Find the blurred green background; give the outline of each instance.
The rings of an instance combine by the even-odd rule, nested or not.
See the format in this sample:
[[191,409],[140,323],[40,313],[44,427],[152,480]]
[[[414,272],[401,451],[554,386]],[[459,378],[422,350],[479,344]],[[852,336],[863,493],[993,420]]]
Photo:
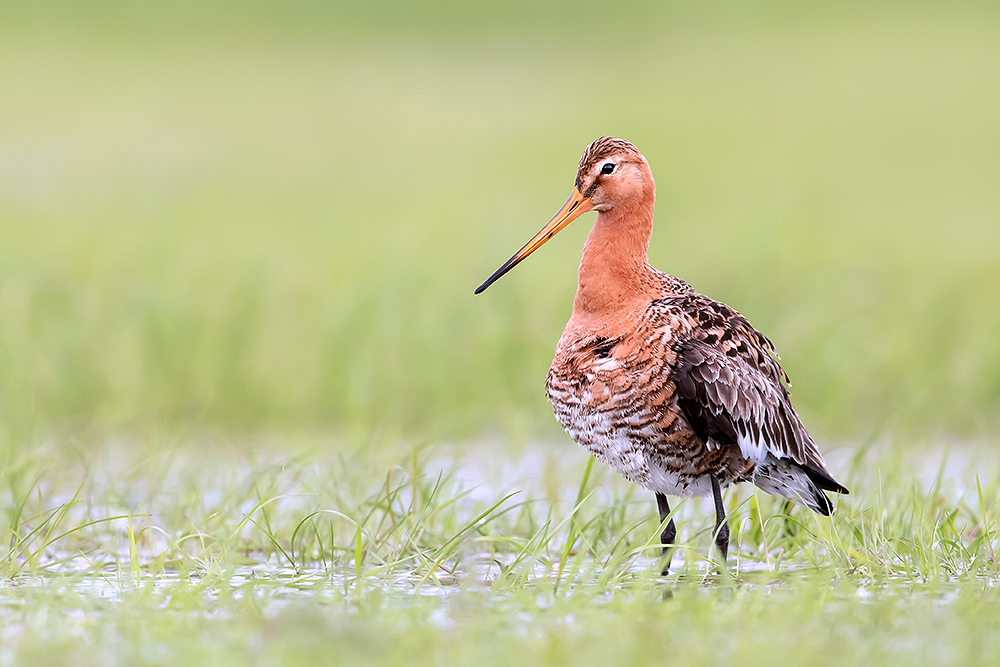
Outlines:
[[481,297],[471,291],[548,220],[569,193],[582,148],[602,134],[628,138],[648,157],[659,187],[650,263],[740,310],[779,347],[803,419],[821,440],[864,440],[889,435],[980,438],[1000,427],[1000,9],[998,3],[652,2],[254,2],[6,2],[0,9],[0,428],[11,443],[28,445],[50,428],[107,432],[207,428],[236,433],[315,430],[396,438],[471,439],[494,432],[517,442],[559,434],[543,392],[544,374],[571,307],[580,249],[592,219],[583,218]]

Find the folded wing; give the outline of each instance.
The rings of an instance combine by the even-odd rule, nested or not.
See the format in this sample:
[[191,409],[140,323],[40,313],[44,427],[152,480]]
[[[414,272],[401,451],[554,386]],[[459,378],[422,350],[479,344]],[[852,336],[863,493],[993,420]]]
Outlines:
[[706,303],[703,321],[675,344],[677,360],[672,376],[678,388],[679,404],[693,430],[709,447],[738,446],[744,457],[767,467],[772,467],[777,459],[801,469],[818,488],[841,493],[849,491],[830,477],[821,454],[793,408],[786,384],[787,378],[774,357],[772,344],[735,311],[723,304],[701,297]]

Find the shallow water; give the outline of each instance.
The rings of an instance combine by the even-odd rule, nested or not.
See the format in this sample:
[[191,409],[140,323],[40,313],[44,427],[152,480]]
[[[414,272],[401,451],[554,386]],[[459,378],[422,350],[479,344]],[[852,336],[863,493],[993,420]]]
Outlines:
[[[457,595],[482,593],[500,602],[510,596],[507,588],[494,589],[495,578],[507,558],[484,553],[462,559],[462,566],[452,574],[433,581],[417,574],[399,573],[386,576],[358,575],[353,569],[325,567],[316,562],[301,568],[282,567],[277,558],[212,574],[165,572],[156,575],[142,574],[137,584],[126,569],[95,572],[43,572],[15,577],[0,584],[0,609],[17,610],[35,595],[121,604],[130,595],[141,594],[161,599],[160,607],[171,607],[171,596],[178,593],[197,595],[208,612],[219,600],[240,600],[248,596],[259,600],[264,613],[279,611],[292,602],[322,599],[340,603],[375,592],[383,595],[387,604],[397,604],[413,597],[436,598],[444,602]],[[657,563],[655,559],[637,558],[626,571],[634,576],[597,590],[600,585],[600,563],[586,561],[577,573],[563,576],[563,596],[583,590],[599,599],[630,591],[636,582],[665,591],[681,586],[779,589],[816,576],[818,569],[800,563],[786,564],[776,570],[765,563],[743,560],[737,567],[732,559],[725,578],[707,560],[696,561],[686,575],[648,576]],[[922,582],[903,575],[880,580],[858,577],[852,581],[858,600],[869,603],[891,589],[912,598],[928,596],[938,605],[954,602],[963,584],[1000,589],[1000,577],[968,577]],[[534,587],[541,591],[539,605],[553,593],[550,585],[560,579],[554,568],[539,563],[533,566]],[[685,570],[683,560],[675,557],[673,571]],[[831,589],[842,582],[830,579]],[[64,609],[71,614],[73,606]]]
[[[403,513],[411,504],[408,466],[398,464],[358,471],[316,456],[298,460],[256,452],[253,458],[207,462],[186,454],[167,459],[154,474],[112,451],[115,461],[89,480],[88,501],[71,506],[59,531],[107,516],[152,513],[133,522],[147,528],[138,544],[139,573],[132,570],[125,519],[90,527],[78,552],[59,540],[38,555],[40,562],[27,564],[21,556],[0,587],[0,640],[16,642],[26,635],[46,636],[53,624],[72,636],[85,638],[105,619],[162,612],[172,617],[246,622],[246,618],[281,619],[297,613],[333,615],[334,621],[383,614],[389,622],[447,630],[467,623],[470,614],[490,617],[517,637],[537,637],[554,626],[571,633],[590,633],[599,614],[616,615],[622,603],[679,600],[708,606],[748,599],[750,613],[764,605],[794,605],[804,599],[858,624],[858,605],[881,613],[884,607],[954,609],[960,600],[1000,588],[994,569],[980,566],[975,575],[938,574],[933,580],[900,566],[860,569],[830,565],[821,539],[810,546],[812,562],[733,543],[727,573],[720,573],[710,560],[711,500],[695,499],[676,505],[679,535],[693,547],[674,551],[671,575],[657,576],[658,561],[638,550],[611,564],[572,552],[564,573],[559,571],[559,549],[565,534],[516,563],[517,542],[508,542],[494,553],[471,532],[462,539],[462,547],[429,577],[426,554],[486,508],[511,492],[519,492],[507,504],[526,501],[538,508],[538,520],[558,523],[576,504],[587,456],[570,443],[529,447],[513,458],[489,447],[439,449],[419,461],[419,474],[432,482],[443,472],[448,486],[433,509],[455,511],[446,530],[434,523],[435,539],[422,543],[423,562],[412,552],[382,565],[377,557],[364,559],[360,575],[353,567],[353,544],[339,542],[336,562],[306,561],[294,568],[266,539],[261,525],[238,522],[265,499],[277,539],[286,548],[294,526],[313,509],[346,510],[337,502],[378,503],[367,496],[394,476]],[[843,528],[880,529],[879,522],[907,516],[931,487],[946,507],[961,507],[962,534],[971,541],[977,518],[976,482],[996,477],[995,462],[983,450],[929,450],[894,468],[872,453],[857,464],[849,447],[827,448],[831,470],[850,473],[860,485],[843,503]],[[649,494],[595,465],[588,487],[590,517],[606,507],[621,507],[628,516],[617,525],[640,525],[650,536],[655,530],[655,504]],[[538,528],[510,517],[497,530],[522,542]],[[37,502],[48,509],[72,501],[73,493],[51,487]],[[402,531],[372,538],[401,544],[413,534]],[[886,536],[865,537],[876,560]],[[738,505],[750,497],[743,488],[728,491],[727,498]],[[917,524],[906,518],[893,539]],[[264,477],[269,485],[259,494],[255,485]],[[882,503],[881,489],[889,491],[891,502]],[[637,532],[628,538],[641,546]],[[324,486],[337,474],[335,487]],[[749,520],[745,507],[739,521]]]

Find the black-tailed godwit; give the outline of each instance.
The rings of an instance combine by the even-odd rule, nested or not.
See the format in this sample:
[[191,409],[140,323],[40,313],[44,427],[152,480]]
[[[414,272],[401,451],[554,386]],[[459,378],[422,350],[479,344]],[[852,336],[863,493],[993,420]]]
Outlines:
[[[832,478],[819,451],[790,402],[786,376],[777,361],[773,344],[734,309],[693,291],[684,281],[651,268],[647,260],[655,196],[654,182],[648,162],[629,141],[602,137],[591,144],[581,158],[572,195],[551,221],[475,291],[479,294],[585,211],[596,210],[598,215],[583,248],[572,315],[559,341],[545,384],[557,418],[576,442],[627,479],[655,493],[662,522],[670,513],[666,496],[713,496],[716,510],[716,544],[725,563],[730,535],[722,499],[723,488],[744,481],[802,504],[823,515],[829,515],[833,506],[824,491],[847,494],[848,490]],[[660,536],[665,553],[675,543],[676,531],[672,518]]]

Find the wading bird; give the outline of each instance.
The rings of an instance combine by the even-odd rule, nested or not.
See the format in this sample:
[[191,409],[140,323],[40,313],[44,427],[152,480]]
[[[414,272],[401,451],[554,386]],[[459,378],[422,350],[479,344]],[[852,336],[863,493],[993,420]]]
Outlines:
[[[479,294],[585,211],[597,210],[597,218],[584,245],[572,315],[560,339],[545,385],[558,420],[577,443],[629,480],[655,493],[661,522],[671,513],[666,496],[713,496],[716,510],[715,542],[725,563],[728,553],[729,533],[721,489],[738,482],[751,482],[763,491],[783,496],[826,516],[834,509],[824,491],[847,494],[848,490],[832,478],[818,449],[791,404],[785,376],[771,342],[734,309],[693,291],[686,282],[650,267],[646,251],[651,236],[655,188],[650,166],[634,145],[621,139],[599,138],[586,149],[580,161],[572,195],[553,218],[474,292]],[[671,518],[661,534],[667,570],[677,531]]]

